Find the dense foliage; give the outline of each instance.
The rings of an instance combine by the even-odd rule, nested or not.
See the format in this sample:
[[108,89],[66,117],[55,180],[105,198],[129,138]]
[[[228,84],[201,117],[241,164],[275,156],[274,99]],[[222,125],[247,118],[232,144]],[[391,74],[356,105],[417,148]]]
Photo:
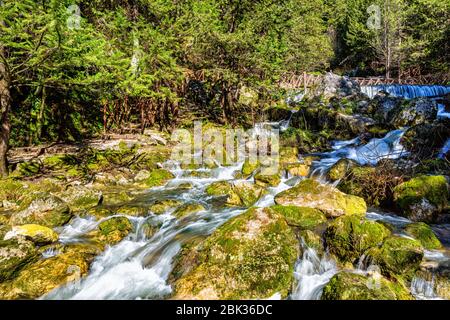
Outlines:
[[[395,76],[448,72],[450,26],[449,22],[450,2],[439,0],[228,0],[182,1],[160,0],[63,1],[3,0],[0,7],[0,100],[1,110],[0,155],[4,155],[8,146],[28,145],[51,141],[75,141],[98,132],[123,131],[133,123],[138,131],[153,126],[170,131],[177,125],[191,122],[191,117],[202,117],[225,124],[250,123],[261,108],[279,97],[278,82],[283,75],[307,72],[323,72],[329,69],[361,75],[369,74]],[[5,174],[4,156],[0,160],[0,175]]]

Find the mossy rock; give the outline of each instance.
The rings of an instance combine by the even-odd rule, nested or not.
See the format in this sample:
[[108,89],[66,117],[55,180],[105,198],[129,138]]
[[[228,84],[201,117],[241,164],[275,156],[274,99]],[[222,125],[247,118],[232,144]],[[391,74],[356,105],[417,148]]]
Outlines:
[[298,227],[302,229],[313,229],[318,226],[326,222],[327,220],[326,216],[319,210],[312,208],[307,207],[287,206],[275,205],[270,208],[284,216],[288,224],[289,225]]
[[243,177],[248,177],[252,175],[260,166],[260,163],[258,162],[251,162],[248,160],[246,160],[243,165],[241,171]]
[[34,299],[39,297],[62,285],[78,281],[83,276],[87,274],[89,267],[89,262],[86,258],[87,255],[71,251],[69,252],[60,254],[52,258],[41,260],[33,264],[28,266],[21,271],[15,279],[3,285],[6,290],[0,290],[0,298],[5,299]]
[[102,222],[98,226],[98,230],[94,232],[94,238],[101,243],[104,243],[112,245],[117,243],[124,239],[133,229],[132,223],[126,217],[122,217],[113,217]]
[[15,277],[22,268],[38,259],[38,254],[36,249],[33,243],[29,241],[19,238],[20,239],[0,240],[0,282],[10,279]]
[[354,216],[344,216],[338,218],[329,224],[324,235],[327,247],[331,253],[337,256],[341,262],[349,262],[353,263],[367,250],[373,247],[376,247],[382,243],[384,239],[390,235],[390,230],[378,222],[370,221],[362,217]]
[[236,203],[236,197],[232,196],[227,199],[227,204],[232,205],[249,207],[253,205],[261,198],[264,193],[264,188],[254,184],[247,182],[237,182],[233,184],[233,193],[237,195],[240,199],[239,203]]
[[13,226],[11,231],[5,235],[5,240],[6,240],[18,237],[22,237],[35,243],[35,244],[42,245],[58,241],[59,235],[51,229],[47,227],[33,224],[27,224],[25,225],[17,226]]
[[226,181],[219,181],[211,184],[205,189],[206,193],[211,196],[224,197],[225,199],[225,204],[229,206],[238,206],[249,207],[256,203],[264,193],[264,189],[260,186],[245,181],[243,182],[236,182],[232,184]]
[[325,252],[324,245],[321,235],[313,231],[309,230],[300,230],[299,235],[301,239],[303,239],[305,245],[309,248],[311,248],[315,250],[318,254],[322,254]]
[[64,225],[71,219],[72,215],[70,208],[64,201],[57,197],[46,193],[33,195],[34,198],[26,209],[13,214],[10,219],[10,224],[14,225],[31,224],[36,224],[46,226],[51,228]]
[[353,161],[348,159],[341,159],[335,163],[329,170],[326,177],[332,181],[340,180],[344,178],[348,173],[351,168],[357,164]]
[[286,166],[286,170],[291,176],[302,177],[306,177],[309,175],[310,171],[310,165],[299,163],[297,164],[289,164]]
[[262,187],[266,187],[270,186],[271,187],[275,187],[279,185],[281,181],[280,175],[278,174],[268,175],[260,174],[256,174],[254,178],[255,184],[256,184]]
[[206,187],[205,191],[208,195],[213,196],[224,196],[229,195],[232,191],[232,186],[229,182],[225,181],[219,181],[211,184]]
[[175,299],[249,299],[268,298],[278,292],[286,297],[293,281],[293,273],[294,265],[298,255],[298,243],[294,234],[281,215],[268,208],[253,208],[230,220],[220,227],[202,243],[202,249],[198,254],[194,267],[186,274],[176,281],[174,285]]
[[298,162],[298,157],[299,155],[298,148],[294,147],[283,147],[279,149],[280,161],[281,164],[296,163]]
[[93,207],[97,206],[102,203],[103,199],[103,195],[101,191],[94,190],[83,186],[70,186],[70,187],[56,195],[68,204],[73,211],[85,210]]
[[11,174],[10,176],[16,178],[29,177],[34,176],[41,172],[43,165],[41,161],[30,161],[26,162],[23,162],[18,164],[16,168]]
[[141,217],[147,215],[148,211],[148,208],[142,206],[132,205],[124,205],[122,206],[116,210],[118,214],[119,214],[136,217]]
[[167,181],[172,179],[176,177],[170,172],[166,170],[162,169],[155,169],[150,172],[150,173],[149,177],[145,180],[144,181],[146,186],[149,187],[154,187],[164,185]]
[[422,222],[413,223],[406,226],[405,231],[407,233],[413,237],[418,241],[419,241],[424,248],[429,250],[438,249],[442,248],[442,244],[436,236],[430,226]]
[[406,289],[400,284],[391,282],[380,275],[375,275],[372,277],[354,273],[346,272],[340,272],[331,278],[328,284],[324,287],[321,299],[324,300],[412,300],[412,297]]
[[412,179],[397,186],[394,190],[394,200],[402,215],[415,221],[427,221],[431,220],[435,214],[444,210],[448,205],[449,192],[446,178],[443,176],[428,176],[424,175]]
[[177,208],[173,214],[173,215],[179,219],[186,217],[186,216],[206,210],[204,206],[200,204],[196,203],[187,203]]
[[95,207],[83,212],[80,212],[79,216],[92,216],[98,219],[100,219],[111,216],[115,214],[115,212],[108,208],[101,206],[97,206],[99,207]]
[[177,189],[182,190],[189,190],[193,188],[194,187],[192,183],[182,183],[178,185],[177,188]]
[[292,205],[302,207],[306,207],[315,208],[325,213],[329,217],[337,217],[343,215],[361,215],[365,214],[367,207],[365,201],[359,197],[345,194],[330,185],[323,185],[316,181],[311,179],[305,179],[296,186],[280,193],[275,196],[275,203],[282,205]]
[[418,241],[398,236],[391,236],[385,240],[380,248],[373,248],[367,252],[367,256],[370,261],[380,267],[383,274],[387,276],[401,276],[409,281],[413,277],[414,273],[419,267],[424,255],[422,246]]
[[107,205],[118,205],[120,204],[129,202],[133,200],[134,198],[133,196],[129,194],[129,192],[121,190],[111,191],[104,191],[103,194],[103,199],[102,204]]
[[150,211],[157,215],[163,214],[169,212],[167,211],[173,210],[182,204],[182,202],[178,200],[168,199],[164,199],[166,200],[159,200],[152,204],[149,208]]

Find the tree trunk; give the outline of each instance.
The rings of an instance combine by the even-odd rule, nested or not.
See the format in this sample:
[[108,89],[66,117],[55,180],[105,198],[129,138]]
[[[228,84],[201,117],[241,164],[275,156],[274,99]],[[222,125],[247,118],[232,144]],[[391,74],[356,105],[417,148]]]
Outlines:
[[8,174],[8,166],[7,155],[10,132],[9,112],[11,107],[10,84],[10,76],[8,71],[7,66],[2,58],[5,56],[3,48],[0,45],[0,177],[6,177]]

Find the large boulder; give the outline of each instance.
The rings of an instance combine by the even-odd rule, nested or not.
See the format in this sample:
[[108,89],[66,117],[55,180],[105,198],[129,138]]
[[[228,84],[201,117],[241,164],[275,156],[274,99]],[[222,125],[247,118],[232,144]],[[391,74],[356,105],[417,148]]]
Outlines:
[[361,90],[359,84],[355,81],[352,80],[347,77],[343,77],[329,72],[323,77],[322,81],[316,90],[315,95],[319,96],[323,96],[325,98],[339,97],[343,97],[360,94]]
[[424,158],[431,159],[435,159],[439,154],[450,137],[450,118],[445,121],[442,121],[430,123],[423,123],[408,129],[401,138],[401,143],[403,147],[415,157],[422,161]]
[[373,248],[367,252],[367,259],[380,267],[383,274],[387,276],[400,276],[406,279],[410,280],[413,276],[416,270],[418,270],[424,254],[422,246],[418,241],[403,237],[397,236],[391,236],[385,240],[380,248]]
[[329,217],[337,217],[345,214],[352,215],[363,215],[367,209],[365,201],[361,198],[352,195],[348,195],[329,185],[323,185],[316,181],[311,179],[305,179],[296,186],[280,193],[275,198],[276,204],[315,208],[325,213]]
[[[188,272],[180,277],[174,284],[175,299],[251,299],[268,298],[277,293],[287,296],[293,281],[293,269],[298,253],[298,243],[294,234],[281,215],[268,208],[253,208],[230,220],[220,227],[197,248],[196,258],[189,261],[195,261],[195,266],[188,267]],[[187,259],[176,259],[181,262]]]
[[34,264],[30,265],[22,270],[14,280],[3,284],[0,288],[0,299],[34,299],[39,297],[62,285],[79,281],[88,271],[91,257],[88,259],[85,253],[81,253],[74,251],[70,251],[50,258],[41,260]]
[[46,226],[51,228],[64,225],[66,223],[71,219],[72,215],[70,208],[64,201],[57,197],[46,193],[34,195],[35,199],[31,202],[27,208],[12,215],[10,219],[10,224],[14,225],[29,224],[36,224]]
[[19,237],[23,237],[28,240],[40,245],[51,243],[58,241],[59,235],[51,229],[47,227],[33,224],[28,224],[26,225],[16,226],[12,227],[12,230],[7,233],[4,238],[6,240]]
[[324,300],[412,300],[412,297],[408,291],[401,284],[392,282],[377,274],[367,276],[360,274],[348,272],[340,272],[331,278],[328,284],[324,287],[321,299]]
[[170,211],[175,209],[182,204],[182,202],[178,200],[172,199],[166,199],[164,200],[159,200],[155,202],[150,206],[149,210],[153,213],[158,215],[161,214],[166,213]]
[[442,244],[436,236],[430,226],[425,223],[421,222],[416,222],[418,223],[413,223],[406,226],[405,232],[413,237],[418,241],[419,241],[424,248],[429,250],[438,249],[442,248]]
[[13,278],[22,268],[38,259],[37,251],[33,243],[22,238],[6,240],[0,240],[0,282]]
[[325,232],[324,237],[328,248],[331,253],[337,256],[340,261],[353,263],[357,261],[365,251],[382,243],[384,239],[390,235],[390,230],[380,223],[368,220],[364,218],[356,216],[344,216],[338,218],[329,224]]
[[416,221],[433,221],[439,213],[448,207],[448,203],[449,193],[447,179],[443,176],[431,176],[423,175],[414,178],[395,187],[394,192],[394,201],[401,214],[411,220]]
[[401,127],[412,126],[428,122],[431,122],[435,120],[437,116],[437,106],[435,101],[431,99],[423,98],[417,99],[404,101],[391,121],[392,125],[397,128]]
[[195,213],[201,212],[206,210],[204,206],[198,203],[187,203],[177,208],[173,214],[176,217],[180,219]]
[[302,229],[313,229],[318,226],[326,222],[327,220],[326,216],[319,210],[311,208],[306,207],[286,206],[276,205],[269,208],[283,215],[289,225],[298,227]]

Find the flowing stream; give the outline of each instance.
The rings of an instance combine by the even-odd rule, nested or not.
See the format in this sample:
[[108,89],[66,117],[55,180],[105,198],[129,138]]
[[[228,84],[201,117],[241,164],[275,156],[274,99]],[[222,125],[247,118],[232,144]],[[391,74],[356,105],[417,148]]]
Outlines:
[[[167,281],[172,268],[172,262],[184,243],[196,238],[202,238],[210,234],[226,221],[245,211],[244,209],[231,209],[218,206],[214,198],[207,195],[204,189],[211,183],[224,180],[236,181],[232,173],[241,169],[242,163],[213,169],[183,170],[177,163],[169,162],[164,165],[177,176],[164,186],[150,189],[140,200],[152,204],[155,200],[174,199],[187,203],[193,202],[202,204],[207,210],[189,216],[180,220],[175,218],[170,212],[158,216],[150,213],[145,217],[128,217],[133,224],[135,230],[118,244],[109,247],[100,255],[96,257],[87,276],[79,281],[56,289],[41,299],[161,299],[169,296],[173,290]],[[319,154],[320,159],[314,162],[312,176],[326,183],[324,176],[331,166],[339,160],[345,158],[353,160],[363,165],[375,165],[379,160],[387,158],[397,159],[407,154],[399,142],[405,130],[393,130],[381,139],[373,139],[366,143],[357,138],[346,141],[335,141],[330,152]],[[298,260],[295,267],[294,276],[296,283],[289,299],[320,299],[323,288],[332,276],[338,272],[336,264],[326,253],[320,254],[313,249],[306,246],[303,241],[299,244],[302,249],[302,255]],[[98,221],[91,217],[79,217],[59,230],[62,243],[74,243],[83,241],[83,236],[95,228],[102,220]],[[403,227],[411,221],[391,214],[370,211],[366,214],[369,219],[385,221],[393,225],[401,235]],[[418,278],[413,281],[411,291],[419,298],[437,298],[430,283],[423,279]],[[292,186],[287,179],[283,179],[277,187],[267,189],[270,191],[255,204],[259,207],[267,207],[274,204],[274,196]],[[450,89],[446,88],[425,89],[427,88],[405,89],[392,88],[410,98],[417,94],[430,95]],[[255,126],[255,131],[260,133],[274,128],[284,130],[289,126],[290,118],[283,121],[261,123]],[[160,226],[159,231],[150,238],[145,237],[143,230],[144,223]],[[428,252],[429,259],[449,259],[440,253]],[[44,252],[46,258],[56,255],[57,251]],[[180,184],[192,184],[192,189],[179,188]],[[199,172],[206,173],[204,178],[194,174]]]

